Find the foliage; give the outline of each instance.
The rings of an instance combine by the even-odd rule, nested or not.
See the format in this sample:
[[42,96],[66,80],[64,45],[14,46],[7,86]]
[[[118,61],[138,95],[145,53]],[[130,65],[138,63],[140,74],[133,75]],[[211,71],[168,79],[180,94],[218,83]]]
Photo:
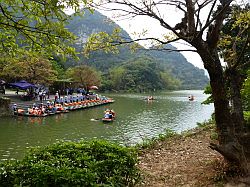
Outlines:
[[78,14],[80,14],[81,5],[86,6],[87,0],[66,0],[62,1],[56,0],[51,1],[23,0],[6,0],[1,3],[1,12],[0,17],[1,21],[0,32],[1,43],[0,48],[0,53],[8,56],[10,55],[15,56],[21,52],[24,51],[30,50],[42,53],[46,51],[46,54],[60,54],[64,55],[66,54],[75,56],[75,49],[69,45],[77,38],[65,28],[65,24],[71,17],[64,12],[66,8],[71,8]]
[[[233,76],[229,72],[235,69],[236,71],[240,73],[240,81],[238,86],[242,88],[241,95],[243,103],[244,110],[250,110],[250,105],[248,100],[250,89],[249,91],[248,77],[245,81],[243,87],[241,87],[242,83],[247,75],[247,71],[249,68],[250,45],[249,44],[249,29],[250,29],[249,25],[250,17],[249,6],[246,6],[244,10],[240,7],[235,5],[231,7],[231,11],[229,12],[225,22],[222,28],[221,39],[219,40],[218,49],[219,47],[221,57],[225,60],[226,64],[225,71],[224,70],[225,76]],[[208,94],[213,93],[210,85],[205,88],[204,94]],[[209,96],[206,101],[203,102],[203,104],[208,104],[213,102],[212,96]],[[228,84],[227,87],[231,87]],[[230,98],[230,93],[228,93],[228,94]],[[249,77],[250,72],[247,76]]]
[[[249,102],[246,95],[249,95],[249,91],[247,87],[247,79],[244,87],[243,84],[247,76],[247,71],[250,67],[249,61],[250,61],[250,42],[249,38],[250,24],[250,9],[249,5],[243,8],[239,6],[233,6],[227,19],[223,27],[222,32],[222,36],[219,45],[220,53],[226,62],[225,75],[227,78],[229,90],[229,98],[231,98],[233,107],[231,108],[236,108],[235,103],[233,99],[237,93],[233,88],[232,84],[234,84],[234,87],[239,87],[239,89],[243,89],[240,95],[240,91],[238,91],[238,95],[241,96],[244,110],[250,110]],[[236,110],[241,110],[238,106]]]
[[117,47],[112,45],[112,41],[115,40],[120,41],[118,40],[122,40],[121,35],[120,37],[121,29],[119,28],[115,28],[112,34],[109,34],[105,32],[101,32],[92,34],[88,39],[84,47],[83,53],[87,56],[89,55],[90,51],[93,51],[102,49],[106,52],[118,53],[119,51]]
[[120,66],[119,67],[110,69],[109,73],[110,81],[112,85],[113,89],[118,90],[122,90],[123,85],[124,87],[123,82],[123,80],[126,73],[126,69],[124,67]]
[[172,74],[166,71],[163,72],[162,70],[160,73],[160,78],[162,79],[163,85],[163,89],[172,90],[176,90],[182,87],[182,84],[180,80],[173,77]]
[[243,103],[243,106],[246,111],[250,111],[250,99],[249,101],[250,95],[250,70],[248,70],[248,75],[246,80],[245,81],[243,85],[243,87],[241,91]]
[[85,90],[88,90],[90,86],[96,85],[94,86],[99,86],[100,84],[101,77],[99,72],[98,72],[93,68],[89,66],[85,65],[80,65],[82,66],[78,66],[71,68],[69,68],[66,73],[68,77],[68,78],[72,78],[74,82],[78,83],[78,86],[83,86]]
[[207,99],[206,100],[201,103],[203,104],[210,104],[214,102],[212,95],[212,90],[210,85],[207,85],[204,90],[204,94],[205,94],[209,95]]
[[4,186],[82,186],[131,186],[138,182],[139,178],[138,168],[136,168],[137,158],[135,149],[120,146],[103,141],[90,141],[88,142],[81,142],[77,143],[69,142],[62,142],[41,148],[33,148],[23,160],[14,162],[6,162],[0,165],[0,183]]
[[250,111],[245,111],[244,114],[244,118],[246,121],[247,126],[250,128]]
[[61,62],[55,60],[51,60],[52,68],[53,70],[57,72],[57,78],[60,79],[66,78],[65,77],[65,70],[66,72],[64,65],[61,64]]
[[204,129],[208,128],[208,129],[213,127],[214,129],[215,125],[215,120],[212,114],[211,120],[210,118],[208,121],[205,121],[201,123],[197,123],[197,125],[199,128],[203,128]]
[[22,57],[16,58],[3,58],[2,61],[0,76],[8,81],[14,81],[24,79],[33,83],[37,83],[46,85],[50,85],[53,81],[57,79],[57,73],[54,69],[53,71],[52,63],[38,54],[34,53],[26,53],[21,56]]
[[142,137],[142,143],[136,145],[136,146],[138,149],[153,148],[154,144],[155,146],[157,142],[161,141],[165,141],[165,140],[173,137],[178,135],[177,133],[170,129],[165,129],[165,132],[161,134],[158,135],[158,137],[149,138],[145,137]]
[[113,68],[109,71],[109,76],[106,77],[109,79],[114,90],[120,90],[127,91],[129,90],[133,92],[145,92],[158,90],[169,89],[177,89],[180,85],[180,81],[174,78],[170,73],[164,72],[160,68],[158,63],[154,61],[155,60],[146,56],[142,56],[142,57],[129,60],[120,66]]
[[235,5],[231,7],[231,11],[226,19],[224,24],[222,28],[222,34],[219,42],[218,47],[220,50],[220,54],[224,59],[227,64],[228,68],[230,68],[234,66],[236,67],[240,65],[242,66],[241,69],[247,66],[243,66],[250,60],[249,55],[250,55],[249,44],[249,32],[250,26],[249,28],[250,20],[250,11],[249,13],[250,7],[246,5],[245,9]]

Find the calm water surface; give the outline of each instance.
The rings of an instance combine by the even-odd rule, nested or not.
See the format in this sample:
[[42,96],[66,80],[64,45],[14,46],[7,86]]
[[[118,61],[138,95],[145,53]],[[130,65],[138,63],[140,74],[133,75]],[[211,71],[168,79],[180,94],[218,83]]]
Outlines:
[[[140,143],[145,138],[151,138],[157,136],[162,133],[168,128],[178,132],[192,128],[196,126],[197,122],[202,122],[209,119],[213,111],[213,105],[201,105],[201,102],[205,100],[207,96],[200,91],[187,91],[183,91],[167,92],[153,95],[157,99],[149,102],[144,99],[147,95],[139,94],[108,94],[106,95],[115,99],[115,103],[82,110],[74,111],[68,113],[51,116],[44,118],[14,117],[0,118],[0,160],[15,159],[19,159],[23,157],[26,149],[32,146],[45,145],[61,140],[70,140],[77,141],[83,139],[88,139],[99,138],[113,141],[124,144],[131,144]],[[116,120],[112,123],[104,124],[99,120],[93,121],[90,119],[97,119],[103,117],[103,111],[107,108],[111,108],[115,110],[117,114]],[[195,101],[188,101],[188,96],[192,93],[195,97]]]

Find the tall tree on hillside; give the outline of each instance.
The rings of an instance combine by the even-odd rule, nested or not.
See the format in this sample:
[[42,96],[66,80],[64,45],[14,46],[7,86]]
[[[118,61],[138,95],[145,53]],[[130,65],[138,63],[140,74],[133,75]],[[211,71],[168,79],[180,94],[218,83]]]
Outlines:
[[50,54],[62,54],[75,55],[75,49],[69,46],[76,37],[64,27],[70,16],[65,13],[65,9],[71,8],[78,14],[83,13],[81,5],[86,5],[86,0],[44,0],[46,1],[38,0],[5,0],[0,2],[0,53],[7,56],[11,55],[15,56],[22,51],[30,50],[42,52],[45,51]]
[[[234,121],[230,111],[229,100],[227,96],[227,87],[222,65],[218,52],[218,44],[220,37],[221,28],[227,12],[229,11],[232,0],[205,0],[201,1],[185,0],[180,0],[176,1],[170,0],[157,1],[145,0],[138,1],[118,0],[108,0],[106,1],[101,1],[104,8],[105,3],[117,5],[109,7],[116,7],[114,8],[105,8],[111,10],[116,10],[120,11],[120,15],[126,17],[147,16],[158,21],[161,27],[173,33],[175,37],[152,38],[140,38],[135,41],[151,39],[165,45],[174,41],[183,40],[195,48],[197,50],[192,50],[198,53],[203,61],[204,67],[208,71],[210,78],[210,83],[212,90],[212,94],[214,101],[216,126],[217,128],[219,139],[219,145],[211,144],[211,147],[221,153],[228,161],[237,163],[243,170],[247,172],[248,168],[246,153],[250,148],[249,144],[241,144],[240,140],[242,139],[243,131],[235,132],[235,127],[245,123],[237,123]],[[166,18],[170,6],[172,6],[179,11],[179,15],[183,15],[182,19],[173,26]],[[97,42],[102,45],[100,47],[105,48],[110,40],[106,35],[102,41],[96,36],[94,38],[90,38],[90,42],[95,43]],[[118,45],[122,43],[131,43],[134,41],[118,40],[117,39],[113,41],[113,45]],[[202,16],[205,11],[206,18],[204,22]],[[94,41],[96,37],[99,41]],[[238,129],[244,129],[242,126]],[[239,89],[238,87],[231,89]],[[207,7],[210,10],[207,12]]]
[[101,77],[100,73],[99,73],[93,68],[89,66],[85,65],[80,65],[82,66],[78,66],[71,68],[69,68],[66,73],[68,77],[68,78],[72,78],[74,82],[76,82],[78,87],[84,87],[85,90],[88,91],[90,87],[96,85],[94,86],[99,86],[101,81]]

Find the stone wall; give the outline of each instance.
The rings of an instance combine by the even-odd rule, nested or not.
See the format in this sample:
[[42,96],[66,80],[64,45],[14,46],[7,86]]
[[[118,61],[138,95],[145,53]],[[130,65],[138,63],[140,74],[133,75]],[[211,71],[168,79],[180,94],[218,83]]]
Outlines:
[[10,106],[11,100],[8,98],[4,97],[0,97],[0,117],[3,116],[8,116],[12,115],[12,110],[11,112]]

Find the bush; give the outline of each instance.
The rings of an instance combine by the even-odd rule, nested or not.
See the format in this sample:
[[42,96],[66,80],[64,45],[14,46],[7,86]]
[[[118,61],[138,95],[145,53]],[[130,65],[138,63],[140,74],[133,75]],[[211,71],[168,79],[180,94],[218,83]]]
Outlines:
[[135,147],[140,150],[140,149],[153,148],[156,143],[161,141],[165,141],[166,139],[171,138],[178,135],[177,134],[177,133],[170,129],[165,129],[165,132],[163,134],[159,134],[158,137],[149,138],[145,137],[146,138],[142,137],[143,139],[142,143],[136,145]]
[[248,127],[250,127],[250,111],[245,111],[244,114],[244,118]]
[[53,186],[132,186],[139,181],[139,171],[136,167],[137,159],[137,155],[135,149],[120,146],[103,141],[90,141],[88,142],[81,142],[77,143],[69,142],[61,142],[41,148],[32,148],[24,159],[20,161],[10,162],[10,161],[0,164],[0,184],[4,186]]

